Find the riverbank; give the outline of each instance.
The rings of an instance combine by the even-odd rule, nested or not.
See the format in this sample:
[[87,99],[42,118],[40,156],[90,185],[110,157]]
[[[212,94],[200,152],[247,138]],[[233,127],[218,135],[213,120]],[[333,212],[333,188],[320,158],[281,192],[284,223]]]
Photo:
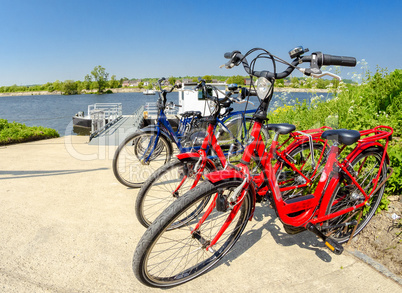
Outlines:
[[[14,92],[0,93],[0,97],[5,96],[21,96],[42,95],[60,95],[63,93],[59,91],[48,92],[50,91],[27,91],[25,92]],[[275,87],[275,92],[305,92],[322,93],[326,93],[329,91],[326,89],[318,89],[296,88],[288,88],[290,87],[281,88],[277,87],[276,89]],[[144,90],[145,89],[133,88],[118,88],[114,89],[109,89],[114,93],[130,93],[143,92]],[[85,91],[81,94],[85,94],[96,93],[96,89],[91,91]]]

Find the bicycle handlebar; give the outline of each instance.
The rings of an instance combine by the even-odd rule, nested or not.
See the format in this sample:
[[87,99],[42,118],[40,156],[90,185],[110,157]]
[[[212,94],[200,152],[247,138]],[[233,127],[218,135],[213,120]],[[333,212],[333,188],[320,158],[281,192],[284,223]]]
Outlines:
[[325,65],[333,65],[353,67],[356,66],[356,58],[352,57],[341,56],[337,56],[326,54],[319,52],[315,52],[308,56],[297,57],[283,72],[279,73],[273,73],[269,71],[253,71],[251,70],[246,58],[241,52],[236,50],[237,51],[228,52],[224,54],[224,57],[231,60],[224,65],[228,69],[232,68],[239,65],[242,63],[245,70],[248,74],[253,76],[260,77],[279,79],[285,78],[291,74],[293,70],[298,69],[297,65],[306,62],[310,62],[310,68],[306,69],[303,73],[307,75],[321,73],[320,68]]

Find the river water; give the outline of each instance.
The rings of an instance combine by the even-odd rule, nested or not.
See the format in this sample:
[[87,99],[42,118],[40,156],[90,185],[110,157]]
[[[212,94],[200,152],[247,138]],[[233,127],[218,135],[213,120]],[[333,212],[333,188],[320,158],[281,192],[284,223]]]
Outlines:
[[[143,105],[147,102],[156,102],[158,95],[144,95],[141,93],[116,93],[114,94],[92,95],[93,94],[81,95],[71,95],[67,96],[61,95],[41,95],[0,97],[0,118],[25,124],[28,126],[42,126],[52,128],[57,130],[61,136],[75,134],[71,128],[72,117],[78,112],[83,110],[86,115],[88,105],[98,103],[122,103],[123,113],[125,115],[132,114],[139,106]],[[305,100],[310,101],[312,93],[300,93],[298,92],[285,94],[279,93],[275,95],[271,103],[271,111],[274,107],[284,105],[282,103],[291,104],[297,99],[301,101]],[[178,102],[178,93],[174,92],[168,95],[168,101]],[[251,100],[255,102],[255,106],[249,106],[249,108],[255,108],[259,105],[255,96]],[[235,104],[234,109],[239,110],[244,109],[244,105],[239,105]],[[325,98],[328,94],[323,94]]]

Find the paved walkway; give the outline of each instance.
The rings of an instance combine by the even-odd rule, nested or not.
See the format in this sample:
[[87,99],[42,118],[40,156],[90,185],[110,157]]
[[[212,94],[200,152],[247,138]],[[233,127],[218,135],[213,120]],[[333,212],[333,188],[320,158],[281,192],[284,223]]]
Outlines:
[[[140,284],[134,276],[131,267],[133,252],[145,229],[135,219],[134,205],[137,190],[124,187],[114,178],[111,163],[115,146],[107,147],[87,144],[88,137],[69,136],[50,140],[0,147],[0,292],[163,292],[158,289],[150,289]],[[311,234],[303,233],[293,236],[285,234],[283,228],[270,209],[259,205],[254,220],[250,222],[238,244],[215,269],[191,282],[170,290],[172,292],[393,292],[402,292],[401,286],[348,253],[338,256],[331,253]]]

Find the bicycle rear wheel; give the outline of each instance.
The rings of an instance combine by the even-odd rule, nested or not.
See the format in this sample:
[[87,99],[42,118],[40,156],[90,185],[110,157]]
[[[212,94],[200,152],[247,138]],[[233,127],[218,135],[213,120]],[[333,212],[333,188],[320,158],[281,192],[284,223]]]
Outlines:
[[[138,193],[135,208],[137,218],[143,226],[147,227],[172,203],[187,192],[192,186],[196,178],[196,174],[194,171],[194,167],[198,160],[198,158],[194,158],[194,160],[185,161],[173,160],[155,171],[145,182]],[[210,173],[213,169],[205,165],[204,174]],[[201,176],[200,180],[202,183],[203,179]]]
[[[231,210],[219,211],[215,207],[198,229],[191,234],[199,220],[203,217],[218,191],[222,190],[224,196],[228,196],[242,181],[232,181],[214,185],[207,180],[191,190],[177,200],[157,218],[147,230],[141,239],[136,249],[133,260],[133,270],[137,278],[146,285],[153,287],[172,287],[194,279],[207,271],[228,253],[240,236],[246,225],[251,214],[252,198],[251,194],[247,193],[238,212],[229,226],[209,252],[206,249],[231,213]],[[177,229],[169,230],[170,225],[188,213],[193,213],[194,209],[206,198],[209,198],[209,203],[204,205],[202,212],[198,213],[193,219]]]
[[140,187],[145,181],[155,170],[168,162],[172,155],[172,146],[163,136],[159,136],[158,141],[155,146],[156,133],[150,132],[137,132],[127,137],[119,146],[114,155],[113,162],[113,171],[115,176],[119,182],[126,186],[136,188]]
[[[375,213],[381,201],[385,187],[385,183],[374,193],[373,193],[366,206],[350,212],[330,220],[324,225],[322,229],[324,233],[342,243],[348,241],[353,233],[353,237],[357,235],[368,223]],[[365,150],[361,153],[350,163],[350,167],[352,168],[358,183],[368,195],[374,190],[374,180],[379,172],[382,160],[383,152],[383,148],[374,147]],[[364,201],[364,196],[352,182],[348,182],[347,177],[345,175],[337,185],[327,208],[327,215],[356,205]],[[379,179],[379,185],[386,179],[387,170],[386,163],[384,161]],[[357,223],[350,223],[354,221]]]

